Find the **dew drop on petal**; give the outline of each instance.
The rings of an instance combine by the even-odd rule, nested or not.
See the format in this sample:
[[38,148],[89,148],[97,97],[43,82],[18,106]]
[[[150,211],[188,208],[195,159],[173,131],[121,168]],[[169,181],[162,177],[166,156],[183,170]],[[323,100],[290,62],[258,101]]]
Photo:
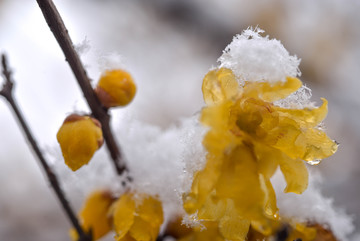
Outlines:
[[315,160],[306,162],[309,163],[311,165],[317,165],[322,161],[319,159]]

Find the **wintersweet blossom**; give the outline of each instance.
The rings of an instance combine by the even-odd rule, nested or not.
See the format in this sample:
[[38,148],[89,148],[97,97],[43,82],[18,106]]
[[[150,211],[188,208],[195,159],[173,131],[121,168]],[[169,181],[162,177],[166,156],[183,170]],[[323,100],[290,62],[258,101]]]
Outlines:
[[232,70],[225,68],[219,68],[210,71],[204,78],[202,89],[205,101],[207,105],[201,112],[201,122],[210,128],[202,141],[208,153],[205,167],[195,174],[190,193],[184,195],[184,208],[188,214],[196,214],[199,220],[209,222],[217,222],[220,234],[227,240],[244,240],[250,227],[268,236],[279,219],[275,193],[270,180],[278,166],[284,176],[287,183],[285,191],[300,194],[308,187],[308,172],[304,162],[313,162],[327,157],[335,153],[338,145],[326,135],[322,130],[317,127],[327,114],[327,101],[322,98],[323,104],[317,108],[287,109],[274,105],[274,102],[282,99],[299,89],[302,85],[301,81],[294,77],[287,77],[285,81],[271,82],[245,82],[240,87]]
[[[100,190],[92,192],[86,200],[80,212],[79,213],[79,217],[80,223],[82,227],[86,232],[91,232],[93,240],[97,240],[105,235],[112,229],[112,225],[110,217],[108,214],[108,210],[115,199],[109,191]],[[73,241],[78,240],[78,235],[75,229],[70,229],[70,235]]]
[[144,195],[136,195],[132,193],[125,193],[114,203],[110,211],[112,213],[114,229],[116,233],[115,240],[120,241],[155,241],[159,233],[160,227],[163,222],[163,211],[161,202],[152,196]]

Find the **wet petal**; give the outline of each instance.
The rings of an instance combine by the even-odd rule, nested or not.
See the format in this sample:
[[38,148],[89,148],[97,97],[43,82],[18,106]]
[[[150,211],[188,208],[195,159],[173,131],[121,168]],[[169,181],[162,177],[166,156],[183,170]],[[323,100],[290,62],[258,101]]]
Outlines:
[[223,237],[227,240],[242,241],[246,240],[247,233],[248,233],[250,225],[250,221],[248,220],[242,219],[237,215],[234,215],[230,216],[226,216],[220,220],[219,225],[219,229]]
[[335,141],[331,140],[324,132],[315,128],[313,128],[305,131],[304,136],[305,134],[306,145],[305,149],[306,147],[305,153],[302,159],[306,161],[314,161],[323,159],[328,157],[332,155],[337,151],[338,145]]
[[321,99],[323,102],[321,106],[316,108],[293,109],[287,109],[278,107],[274,107],[274,109],[280,113],[282,115],[292,119],[299,123],[302,129],[303,128],[308,128],[317,126],[322,120],[324,120],[327,114],[328,110],[327,105],[328,105],[328,101],[326,99],[322,98]]
[[128,232],[133,224],[134,223],[135,207],[135,202],[133,199],[132,195],[129,193],[124,193],[114,204],[113,215],[113,219],[114,229],[116,233],[116,238],[119,240],[125,236]]
[[273,102],[282,99],[286,97],[297,90],[302,86],[302,82],[298,78],[292,77],[287,77],[285,82],[278,82],[274,83],[264,82],[247,82],[244,87],[244,91],[243,95],[247,97],[254,98],[258,98],[268,102]]
[[218,103],[225,100],[229,99],[238,94],[238,83],[236,80],[235,76],[231,70],[226,68],[222,68],[210,71],[208,73],[204,78],[202,88],[202,90],[205,102],[209,105]]
[[282,172],[287,183],[287,185],[284,191],[285,192],[292,192],[298,194],[299,194],[303,193],[306,189],[308,185],[308,172],[306,167],[304,161],[303,161],[299,159],[294,159],[286,158],[284,155],[284,158],[280,160],[279,165],[280,163],[280,168]]

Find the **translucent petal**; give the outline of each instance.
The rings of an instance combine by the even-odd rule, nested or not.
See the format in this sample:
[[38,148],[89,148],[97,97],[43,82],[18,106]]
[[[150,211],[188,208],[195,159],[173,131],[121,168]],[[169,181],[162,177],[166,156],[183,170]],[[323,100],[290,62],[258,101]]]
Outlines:
[[287,185],[284,191],[285,192],[292,192],[298,194],[299,194],[303,193],[306,189],[308,185],[308,172],[306,167],[304,161],[303,161],[299,159],[294,159],[286,158],[284,155],[284,158],[280,160],[279,165],[280,163],[280,168],[282,172],[287,183]]
[[225,241],[218,229],[218,222],[203,222],[201,228],[194,228],[194,231],[189,235],[185,237],[178,240],[179,241]]
[[306,149],[303,157],[302,158],[303,160],[308,161],[320,160],[330,156],[334,154],[337,151],[338,145],[335,141],[331,140],[323,131],[313,128],[306,130],[304,134],[306,139],[305,143],[306,145]]
[[[276,202],[276,195],[272,185],[269,179],[265,178],[260,178],[263,184],[263,189],[265,189],[265,201],[264,210],[267,215],[271,218],[276,219],[278,218],[278,208]],[[263,177],[261,174],[260,177]]]
[[236,80],[235,76],[231,70],[226,68],[222,68],[218,70],[213,70],[208,72],[203,81],[202,90],[205,102],[209,105],[218,103],[231,98],[238,94],[238,83]]
[[190,194],[186,195],[184,198],[184,209],[189,213],[194,213],[204,204],[210,193],[213,189],[218,178],[220,174],[221,159],[220,161],[212,155],[208,155],[207,163],[204,169],[196,173],[193,181],[191,190]]
[[257,161],[258,165],[258,171],[267,179],[271,178],[275,172],[278,166],[278,160],[283,157],[281,156],[283,155],[280,151],[276,149],[262,144],[258,142],[254,142],[254,153],[256,156]]
[[216,185],[216,194],[221,198],[229,198],[233,200],[238,213],[242,215],[245,218],[261,218],[263,215],[263,207],[265,195],[261,187],[257,170],[257,166],[252,150],[247,146],[243,145],[238,147],[231,153],[229,157],[224,160],[221,171],[221,175]]
[[303,128],[305,127],[308,128],[317,126],[322,120],[324,120],[327,114],[328,110],[327,105],[328,105],[328,101],[326,99],[322,98],[321,99],[323,102],[321,106],[316,108],[293,109],[288,109],[277,107],[274,106],[274,109],[282,115],[292,119],[299,123],[300,127]]
[[116,238],[119,240],[125,236],[126,234],[130,229],[134,222],[135,208],[135,202],[133,199],[132,195],[129,193],[124,193],[114,204],[113,215],[113,219],[114,229],[116,233]]
[[228,128],[230,113],[230,111],[233,105],[233,101],[226,101],[214,106],[210,106],[203,108],[202,112],[201,113],[200,121],[205,125],[207,125],[220,130],[225,130]]
[[210,194],[205,202],[203,207],[199,210],[198,214],[198,218],[201,220],[210,221],[215,221],[220,220],[220,218],[224,216],[227,207],[227,203],[226,200],[217,198],[214,192],[212,193],[214,194]]
[[145,221],[157,228],[159,228],[163,222],[163,214],[162,205],[160,201],[150,196],[146,196],[142,201],[141,205],[138,206],[138,215]]
[[242,219],[237,215],[229,215],[222,218],[219,223],[219,229],[221,233],[226,240],[243,241],[245,241],[250,225],[250,221],[243,219]]
[[133,225],[131,227],[129,231],[130,236],[134,238],[135,240],[140,241],[155,241],[158,233],[158,229],[157,231],[155,230],[154,229],[150,223],[137,216],[135,216]]
[[300,158],[304,155],[305,149],[304,145],[300,141],[297,145],[298,138],[302,135],[302,131],[296,121],[286,117],[280,117],[279,120],[278,126],[268,131],[266,137],[262,141],[266,144],[271,146],[283,152],[290,157],[294,159],[296,158]]
[[298,78],[292,77],[287,77],[285,82],[278,82],[274,83],[264,82],[247,82],[244,86],[244,91],[243,95],[247,97],[261,99],[268,102],[273,102],[282,99],[286,97],[297,90],[302,86],[302,82]]

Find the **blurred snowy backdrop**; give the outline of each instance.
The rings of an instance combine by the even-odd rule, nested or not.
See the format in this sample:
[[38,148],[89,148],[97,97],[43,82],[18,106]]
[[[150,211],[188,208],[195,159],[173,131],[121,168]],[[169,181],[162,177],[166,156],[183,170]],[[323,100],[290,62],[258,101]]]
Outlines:
[[[80,0],[57,0],[56,4],[62,16],[74,43],[84,47],[91,46],[83,51],[82,58],[92,79],[97,80],[103,68],[120,60],[132,74],[138,86],[138,92],[134,102],[126,108],[113,111],[113,125],[121,141],[121,135],[135,132],[121,129],[123,120],[136,121],[149,125],[148,132],[159,133],[178,124],[180,119],[192,116],[199,111],[203,103],[201,91],[202,78],[211,66],[216,65],[216,60],[235,34],[240,33],[249,26],[260,26],[272,38],[279,39],[290,53],[302,59],[300,66],[303,82],[313,90],[313,101],[320,101],[319,97],[326,97],[329,101],[329,113],[325,122],[328,134],[340,143],[339,151],[332,157],[323,161],[319,166],[309,168],[322,174],[322,191],[325,196],[331,197],[336,205],[354,217],[356,229],[360,229],[360,151],[359,147],[360,139],[360,97],[359,93],[360,59],[360,2],[355,0],[298,0],[294,1],[280,0],[253,1],[249,0],[126,0],[119,1]],[[35,1],[15,0],[0,0],[0,51],[8,54],[16,83],[15,95],[40,145],[52,161],[74,206],[78,209],[85,193],[107,183],[98,180],[104,175],[112,174],[112,165],[108,160],[105,148],[95,155],[96,160],[75,175],[69,172],[60,160],[56,133],[65,116],[74,110],[83,111],[88,110],[78,86]],[[35,240],[40,241],[67,240],[69,224],[51,190],[44,180],[44,176],[25,141],[14,118],[5,101],[0,101],[0,240]],[[177,151],[164,137],[158,144],[167,145],[164,149]],[[138,145],[138,149],[145,148],[145,143],[123,143],[123,145]]]

